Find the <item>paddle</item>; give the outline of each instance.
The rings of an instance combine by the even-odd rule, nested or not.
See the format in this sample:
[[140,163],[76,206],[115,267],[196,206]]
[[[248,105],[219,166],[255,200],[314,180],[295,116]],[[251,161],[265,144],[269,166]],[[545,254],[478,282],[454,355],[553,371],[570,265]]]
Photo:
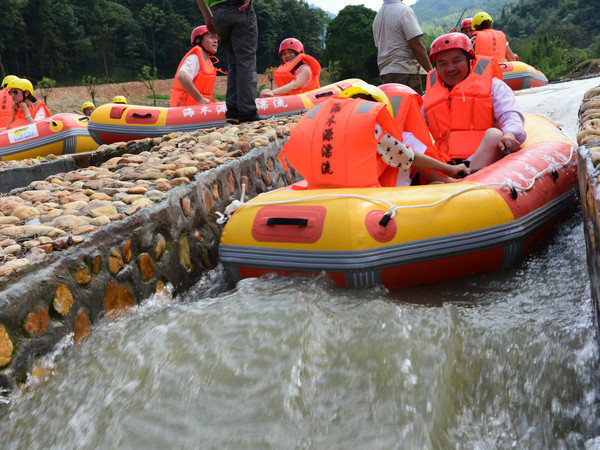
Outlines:
[[461,21],[465,13],[467,8],[465,7],[463,10],[463,11],[459,18],[455,27],[458,30],[460,30],[459,26],[460,26]]

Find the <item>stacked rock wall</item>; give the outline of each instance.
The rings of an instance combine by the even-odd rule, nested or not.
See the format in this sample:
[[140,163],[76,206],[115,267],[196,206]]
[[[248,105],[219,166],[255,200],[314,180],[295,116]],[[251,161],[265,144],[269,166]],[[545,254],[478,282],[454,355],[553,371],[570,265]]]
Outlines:
[[268,190],[287,185],[297,180],[297,174],[286,172],[278,161],[277,156],[297,117],[222,129],[170,135],[166,137],[119,144],[104,150],[114,157],[105,158],[100,165],[52,175],[0,197],[0,389],[12,389],[27,378],[34,370],[37,358],[49,352],[63,338],[72,332],[75,343],[87,336],[93,323],[103,316],[134,305],[172,284],[176,294],[192,286],[204,272],[216,265],[221,226],[216,223],[217,211],[223,212],[231,201],[240,198],[243,184],[248,198]]
[[577,137],[579,146],[578,153],[578,168],[580,193],[586,242],[588,271],[590,276],[592,295],[595,312],[597,330],[600,334],[600,201],[600,86],[587,91],[579,110],[579,131]]

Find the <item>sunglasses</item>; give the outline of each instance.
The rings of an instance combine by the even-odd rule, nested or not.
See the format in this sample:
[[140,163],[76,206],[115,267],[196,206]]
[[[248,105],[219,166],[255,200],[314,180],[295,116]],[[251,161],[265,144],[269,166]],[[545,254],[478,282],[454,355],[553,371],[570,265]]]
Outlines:
[[21,90],[13,89],[14,90],[10,90],[9,93],[11,95],[16,95],[20,93],[21,92],[22,92]]

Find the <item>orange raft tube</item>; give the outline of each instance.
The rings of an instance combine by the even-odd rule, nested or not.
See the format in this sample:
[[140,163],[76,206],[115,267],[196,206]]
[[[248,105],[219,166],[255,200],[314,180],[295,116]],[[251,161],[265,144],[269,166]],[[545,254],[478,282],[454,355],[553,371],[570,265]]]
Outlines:
[[548,85],[548,80],[542,72],[535,68],[521,61],[511,61],[500,63],[503,76],[503,80],[513,91]]
[[[169,108],[114,104],[108,104],[100,106],[92,113],[88,127],[90,134],[98,144],[104,144],[160,136],[175,132],[187,132],[199,129],[226,125],[225,117],[226,107],[224,102],[210,104]],[[349,79],[314,90],[299,94],[268,98],[257,98],[256,103],[259,115],[266,118],[274,116],[300,114],[317,104],[339,94],[343,90],[363,81],[356,79]]]
[[58,155],[70,154],[95,150],[98,146],[88,133],[88,117],[78,114],[63,113],[19,127],[0,131],[0,158],[4,161],[43,157],[53,154]]
[[339,285],[349,287],[381,285],[391,289],[446,280],[479,272],[503,269],[515,264],[541,239],[551,232],[553,225],[575,207],[577,200],[577,170],[574,144],[547,118],[537,115],[526,115],[527,140],[522,149],[456,183],[419,186],[339,189],[305,189],[302,183],[260,195],[247,203],[230,205],[220,244],[220,259],[232,281],[274,273],[283,275],[325,273]]

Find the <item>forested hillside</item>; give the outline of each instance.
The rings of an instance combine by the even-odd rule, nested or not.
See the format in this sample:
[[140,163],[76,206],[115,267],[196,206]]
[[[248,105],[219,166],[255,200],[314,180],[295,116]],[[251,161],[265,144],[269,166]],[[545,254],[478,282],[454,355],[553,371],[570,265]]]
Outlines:
[[[190,49],[190,34],[194,27],[203,24],[203,19],[195,0],[0,0],[0,7],[3,17],[3,27],[0,36],[0,75],[13,74],[26,77],[36,82],[47,76],[61,84],[80,83],[84,75],[91,75],[102,81],[118,82],[136,79],[144,66],[157,67],[159,77],[172,77],[182,57]],[[322,52],[326,23],[329,19],[324,11],[308,7],[307,3],[296,0],[254,0],[259,28],[259,40],[257,59],[259,71],[279,63],[277,52],[279,43],[286,37],[295,36],[303,42],[308,52],[317,56]],[[226,54],[221,49],[216,55],[222,62],[218,65],[226,71]]]
[[[60,85],[80,84],[83,78],[91,76],[103,83],[136,80],[143,69],[156,67],[159,79],[172,77],[182,57],[190,48],[189,37],[194,27],[203,24],[202,16],[194,0],[0,0],[3,22],[0,38],[0,75],[13,74],[26,77],[36,83],[44,77],[56,80]],[[413,6],[425,31],[424,42],[427,48],[432,40],[456,24],[466,6],[464,17],[468,17],[483,9],[494,17],[494,26],[506,32],[512,48],[525,61],[539,68],[550,78],[568,74],[591,59],[600,58],[600,6],[597,1],[567,0],[483,0],[474,5],[471,0],[421,0]],[[303,41],[307,53],[317,56],[335,77],[360,77],[377,83],[376,50],[372,39],[371,25],[375,12],[361,5],[348,5],[332,20],[325,11],[311,6],[303,0],[254,0],[259,29],[257,64],[259,72],[279,64],[277,53],[279,43],[290,35]],[[227,70],[227,57],[222,49],[217,54],[220,69]]]

